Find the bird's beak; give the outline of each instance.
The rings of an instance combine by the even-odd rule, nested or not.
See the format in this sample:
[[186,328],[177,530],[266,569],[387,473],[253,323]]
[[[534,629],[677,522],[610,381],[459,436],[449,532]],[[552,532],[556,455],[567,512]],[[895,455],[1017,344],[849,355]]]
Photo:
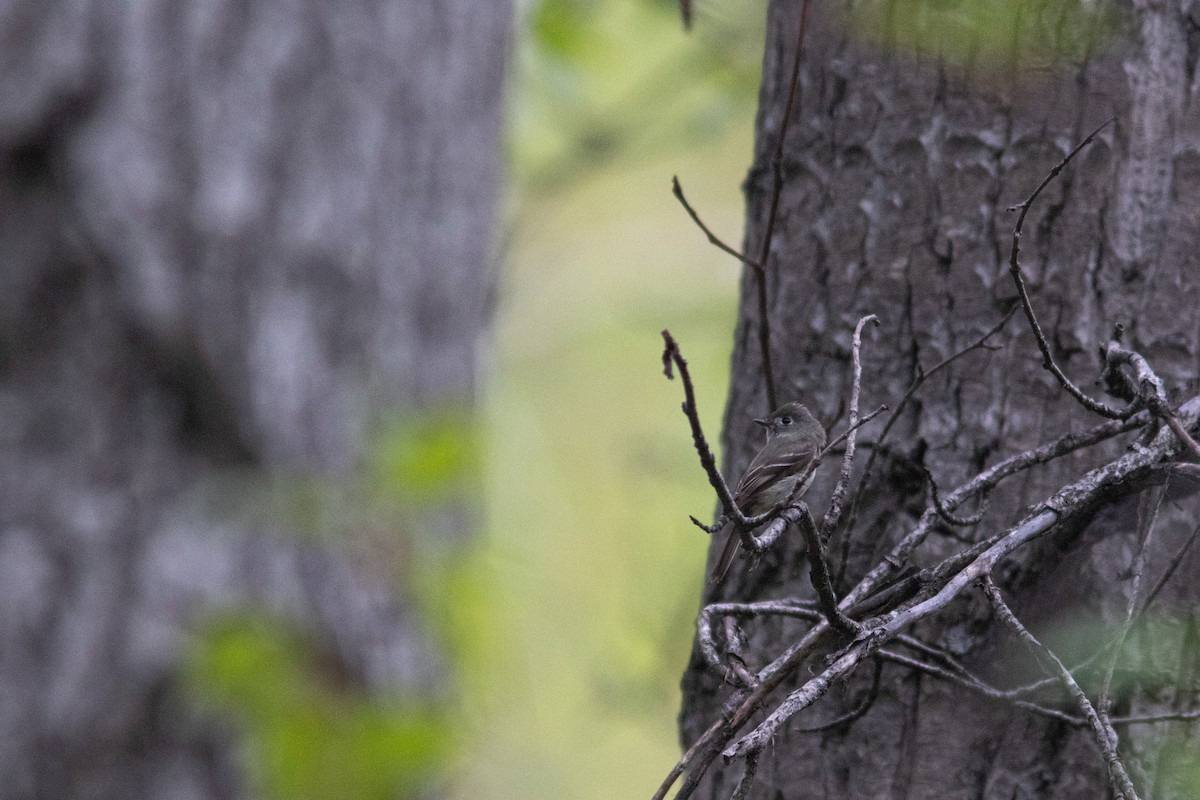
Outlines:
[[770,428],[770,419],[759,419],[757,418],[752,421],[764,428]]

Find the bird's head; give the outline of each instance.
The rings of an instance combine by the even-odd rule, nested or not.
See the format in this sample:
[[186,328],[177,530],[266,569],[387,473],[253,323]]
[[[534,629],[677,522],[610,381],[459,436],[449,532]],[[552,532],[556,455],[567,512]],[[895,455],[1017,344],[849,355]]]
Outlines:
[[764,428],[769,439],[781,433],[822,427],[809,410],[802,404],[798,402],[791,402],[779,408],[768,417],[753,420]]

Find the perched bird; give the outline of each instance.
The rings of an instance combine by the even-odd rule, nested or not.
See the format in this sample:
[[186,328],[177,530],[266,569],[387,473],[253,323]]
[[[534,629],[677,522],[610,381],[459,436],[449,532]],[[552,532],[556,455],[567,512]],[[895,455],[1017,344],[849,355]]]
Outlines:
[[[753,420],[765,429],[767,440],[751,462],[733,494],[733,499],[745,516],[763,514],[791,496],[801,478],[827,441],[823,427],[805,406],[797,402],[791,402],[781,407],[767,418]],[[731,519],[720,532],[727,536],[726,544],[710,576],[713,583],[721,582],[739,549],[741,539]],[[812,480],[811,473],[796,492],[797,498],[805,492]]]

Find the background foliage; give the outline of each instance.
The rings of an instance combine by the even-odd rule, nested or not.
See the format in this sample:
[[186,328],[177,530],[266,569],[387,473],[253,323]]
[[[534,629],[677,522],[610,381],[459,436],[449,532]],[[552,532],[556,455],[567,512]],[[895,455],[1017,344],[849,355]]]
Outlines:
[[470,569],[487,576],[488,594],[474,596],[473,629],[486,628],[492,649],[464,662],[471,707],[481,708],[467,746],[472,754],[459,789],[463,798],[643,796],[677,755],[678,680],[689,650],[707,543],[685,514],[708,515],[713,504],[679,408],[680,388],[661,376],[659,330],[669,326],[679,337],[701,383],[701,410],[715,430],[723,410],[739,266],[707,245],[670,194],[670,178],[676,173],[709,222],[734,242],[742,235],[742,199],[739,187],[749,165],[765,3],[701,3],[694,34],[685,35],[672,2],[571,0],[530,5],[523,26],[512,93],[510,230],[496,326],[496,371],[487,391],[487,533]]

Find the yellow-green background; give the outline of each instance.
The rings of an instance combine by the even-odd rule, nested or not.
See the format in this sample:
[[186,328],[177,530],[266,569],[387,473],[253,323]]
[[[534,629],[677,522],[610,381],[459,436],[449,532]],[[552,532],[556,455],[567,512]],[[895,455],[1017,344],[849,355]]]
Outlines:
[[661,328],[670,327],[693,366],[703,418],[715,440],[723,410],[740,266],[710,246],[670,194],[675,173],[709,224],[736,245],[741,239],[743,206],[740,185],[749,165],[761,44],[762,2],[701,4],[695,33],[684,35],[672,2],[551,2],[531,10],[523,22],[512,87],[511,182],[492,372],[485,386],[487,521],[473,567],[488,578],[473,623],[491,628],[486,650],[464,657],[465,695],[476,708],[456,790],[462,798],[553,798],[648,797],[677,758],[678,683],[690,646],[707,542],[686,515],[710,515],[714,502],[696,458],[680,405],[682,388],[661,375]]

